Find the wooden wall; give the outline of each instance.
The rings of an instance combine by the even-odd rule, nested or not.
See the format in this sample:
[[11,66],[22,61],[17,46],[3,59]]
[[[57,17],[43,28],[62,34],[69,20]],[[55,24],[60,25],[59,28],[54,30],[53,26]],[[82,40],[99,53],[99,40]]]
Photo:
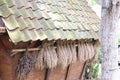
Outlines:
[[[18,53],[18,54],[12,57],[10,56],[11,52],[10,52],[12,48],[26,48],[26,44],[29,44],[27,43],[20,43],[17,45],[15,45],[11,43],[7,34],[3,34],[5,35],[0,35],[0,78],[1,78],[0,80],[16,80],[15,72],[17,64],[18,64],[18,60],[21,58],[22,54],[23,53]],[[48,77],[48,79],[45,79],[46,75],[46,70],[38,70],[34,68],[33,69],[28,76],[27,80],[80,80],[80,77],[83,69],[84,63],[80,63],[78,60],[76,63],[69,65],[69,67],[68,67],[64,69],[63,69],[59,66],[54,69],[50,70]],[[40,45],[36,42],[33,42],[31,46],[32,47],[36,47],[34,46]]]

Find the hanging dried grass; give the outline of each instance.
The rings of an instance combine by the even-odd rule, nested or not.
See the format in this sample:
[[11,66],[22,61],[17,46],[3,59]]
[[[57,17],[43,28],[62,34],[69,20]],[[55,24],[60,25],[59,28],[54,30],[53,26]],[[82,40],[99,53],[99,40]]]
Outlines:
[[90,44],[91,52],[92,54],[91,55],[90,62],[92,62],[98,59],[98,43],[94,41],[91,41]]
[[92,55],[91,53],[91,58],[92,60],[95,54],[94,49],[93,42],[91,40],[90,45]]
[[88,41],[86,42],[86,46],[88,53],[88,59],[90,59],[94,56],[92,56],[93,53],[91,51],[90,41]]
[[45,67],[44,62],[43,58],[44,60],[44,48],[41,48],[39,52],[38,53],[38,54],[36,58],[35,68],[38,69],[39,69],[43,70]]
[[16,71],[17,75],[17,79],[20,80],[26,80],[26,79],[28,75],[32,69],[34,65],[35,62],[33,58],[27,55],[29,53],[27,52],[26,52],[23,57],[19,60],[18,65]]
[[84,53],[84,57],[85,61],[88,60],[88,51],[86,47],[86,42],[84,42],[83,47]]
[[52,66],[52,68],[55,68],[57,66],[58,60],[57,54],[53,44],[52,44],[50,48],[49,46],[49,49],[51,53]]
[[70,41],[70,46],[69,44],[72,56],[72,63],[76,62],[77,60],[77,53],[75,43],[75,41]]
[[78,44],[78,58],[81,62],[85,62],[87,60],[92,60],[90,61],[97,59],[97,46],[99,46],[95,44],[95,46],[93,41],[85,41],[87,42],[83,41],[79,41]]
[[51,56],[52,56],[49,51],[49,48],[47,47],[45,48],[44,57],[44,61],[47,66],[47,68],[52,68],[52,64],[51,66],[52,62]]
[[65,46],[64,46],[62,41],[59,40],[57,43],[57,48],[58,60],[58,64],[62,66],[62,68],[63,68],[67,67],[67,63],[68,65],[67,60],[67,55],[65,53]]
[[81,41],[79,42],[78,43],[78,57],[79,61],[84,63],[85,61],[85,57],[84,59],[85,55],[84,52],[85,54],[84,50],[85,52],[84,47],[84,43],[85,42]]
[[64,44],[66,48],[65,53],[66,51],[65,55],[66,54],[68,62],[67,60],[67,63],[68,65],[72,63],[73,55],[72,57],[72,52],[70,46],[70,42],[68,41],[67,40],[65,44]]
[[99,41],[95,41],[94,46],[93,44],[94,50],[94,61],[98,59],[98,49]]
[[54,42],[52,41],[44,41],[42,45],[43,46],[39,52],[37,59],[37,61],[35,65],[36,68],[39,69],[43,70],[45,68],[55,68],[57,65],[58,60],[56,52],[54,46]]
[[53,47],[54,43],[53,42],[49,42],[51,43],[47,43],[50,45],[45,48],[46,49],[44,53],[44,61],[46,64],[47,68],[51,68],[51,69],[56,67],[57,65],[58,60],[56,52],[54,46]]

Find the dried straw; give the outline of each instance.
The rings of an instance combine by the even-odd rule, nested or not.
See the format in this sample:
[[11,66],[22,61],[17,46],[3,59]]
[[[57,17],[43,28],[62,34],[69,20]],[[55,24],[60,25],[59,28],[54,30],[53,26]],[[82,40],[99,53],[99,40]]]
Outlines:
[[62,41],[59,40],[57,43],[57,48],[58,60],[58,64],[62,66],[62,68],[63,68],[67,67],[68,63],[67,62],[67,58],[68,58],[65,52],[65,46],[64,46]]
[[88,51],[86,45],[87,47],[86,42],[84,42],[83,47],[84,53],[84,57],[85,61],[88,60]]
[[57,50],[58,52],[59,64],[61,64],[63,68],[67,67],[69,64],[74,63],[77,59],[77,54],[75,44],[75,42],[71,41],[59,41],[58,44]]
[[97,60],[98,58],[98,41],[96,41],[94,45],[94,60]]
[[72,56],[72,63],[76,62],[77,60],[77,53],[75,43],[75,41],[70,41],[70,48]]
[[67,60],[68,65],[72,63],[73,58],[71,49],[70,44],[70,42],[68,40],[65,45],[66,49],[66,53],[65,53],[67,57],[68,61]]
[[96,46],[93,45],[93,41],[79,41],[78,44],[78,58],[81,62],[85,62],[87,60],[93,59],[93,58],[97,52],[96,49],[97,49]]
[[57,65],[58,60],[57,55],[55,49],[53,45],[54,45],[54,42],[52,41],[44,41],[42,45],[43,46],[39,52],[37,59],[37,61],[35,65],[37,69],[39,69],[43,70],[45,68],[55,68]]
[[78,42],[78,57],[79,61],[84,63],[85,61],[85,53],[84,46],[84,42],[82,41],[80,42]]
[[51,56],[52,64],[52,68],[55,68],[57,66],[58,60],[57,54],[55,49],[54,46],[55,45],[51,45],[50,49],[49,49],[51,52]]
[[91,60],[93,58],[95,54],[94,49],[93,42],[90,43],[90,46],[92,55],[91,53]]
[[44,48],[41,48],[36,58],[35,68],[43,70],[45,67],[44,62],[43,58],[44,60]]
[[89,40],[87,43],[86,41],[86,45],[88,53],[88,59],[90,59],[94,56],[92,56],[91,48]]

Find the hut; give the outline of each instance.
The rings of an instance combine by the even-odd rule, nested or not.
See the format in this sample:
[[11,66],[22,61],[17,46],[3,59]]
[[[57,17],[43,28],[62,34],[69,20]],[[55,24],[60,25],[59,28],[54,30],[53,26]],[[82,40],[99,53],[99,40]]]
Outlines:
[[0,0],[0,79],[3,80],[81,80],[84,69],[86,63],[91,62],[97,57],[97,48],[99,41],[99,19],[96,15],[94,11],[90,8],[86,0]]

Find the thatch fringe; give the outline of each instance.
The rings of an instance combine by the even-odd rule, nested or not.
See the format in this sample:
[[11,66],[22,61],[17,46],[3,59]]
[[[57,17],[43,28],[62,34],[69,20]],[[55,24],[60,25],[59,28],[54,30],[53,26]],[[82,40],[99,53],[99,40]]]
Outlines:
[[26,80],[28,74],[29,74],[33,67],[35,62],[33,58],[27,55],[28,53],[26,55],[26,52],[22,58],[20,58],[16,71],[17,75],[17,80]]
[[70,64],[76,62],[77,58],[77,53],[75,43],[75,41],[60,41],[60,39],[57,43],[57,47],[58,59],[58,64],[62,66],[62,68],[64,68],[68,66]]
[[77,51],[76,46],[76,42],[75,41],[71,41],[70,43],[70,47],[73,59],[72,57],[72,63],[76,62],[77,60],[77,53],[76,49]]
[[51,57],[52,61],[52,66],[53,68],[57,66],[58,62],[58,58],[57,53],[54,47],[54,45],[51,45],[49,51],[51,50],[52,57],[51,55],[52,59]]
[[[78,41],[77,43],[78,47],[76,47],[76,41],[66,41],[58,40],[54,46],[54,43],[56,42],[52,41],[43,41],[42,45],[38,48],[40,48],[39,51],[35,51],[34,54],[35,52],[34,56],[36,53],[36,57],[35,55],[34,58],[27,55],[28,53],[27,51],[24,56],[19,60],[19,64],[18,64],[16,72],[17,72],[17,76],[18,80],[26,80],[27,76],[32,69],[35,64],[35,68],[40,69],[38,70],[42,70],[46,68],[52,69],[56,67],[58,65],[60,65],[63,69],[67,67],[68,65],[73,63],[76,62],[77,59],[81,62],[83,63],[88,60],[91,62],[97,59],[98,54],[96,53],[98,52],[97,49],[98,45],[96,40],[96,42],[92,40],[90,41],[86,40]],[[78,48],[78,52],[77,50]]]
[[91,41],[79,41],[77,42],[78,48],[78,53],[77,50],[76,45],[76,41],[66,41],[58,40],[56,43],[56,45],[54,45],[54,41],[43,41],[42,45],[43,46],[39,48],[41,49],[37,52],[35,53],[38,53],[36,58],[35,68],[42,70],[45,68],[49,68],[52,69],[56,67],[58,65],[62,66],[62,68],[66,68],[69,64],[76,62],[77,59],[79,59],[79,61],[83,63],[87,60],[94,60],[92,59],[97,58],[97,48],[95,44],[96,44],[95,42]]
[[[87,60],[95,60],[95,57],[97,60],[97,54],[98,56],[97,51],[98,53],[97,49],[98,49],[95,42],[93,41],[79,41],[78,44],[78,58],[80,62],[85,62]],[[95,44],[94,45],[94,43],[95,43]]]
[[40,69],[41,69],[41,70],[45,68],[44,62],[43,58],[44,60],[44,48],[41,48],[39,52],[38,53],[37,57],[36,58],[35,68]]
[[98,51],[99,41],[95,41],[93,48],[94,46],[94,57],[93,61],[97,60],[98,58]]
[[50,41],[49,43],[49,41],[45,41],[42,45],[42,47],[39,52],[38,56],[36,60],[35,68],[43,70],[41,69],[43,69],[47,67],[48,68],[55,68],[57,66],[57,62],[58,60],[56,52],[54,46],[53,47],[54,42]]
[[58,41],[57,44],[57,48],[58,60],[58,64],[62,66],[64,68],[68,65],[67,58],[68,58],[66,52],[65,53],[66,48],[65,44],[61,41]]
[[84,55],[84,43],[82,42],[78,42],[78,58],[80,62],[85,62]]

